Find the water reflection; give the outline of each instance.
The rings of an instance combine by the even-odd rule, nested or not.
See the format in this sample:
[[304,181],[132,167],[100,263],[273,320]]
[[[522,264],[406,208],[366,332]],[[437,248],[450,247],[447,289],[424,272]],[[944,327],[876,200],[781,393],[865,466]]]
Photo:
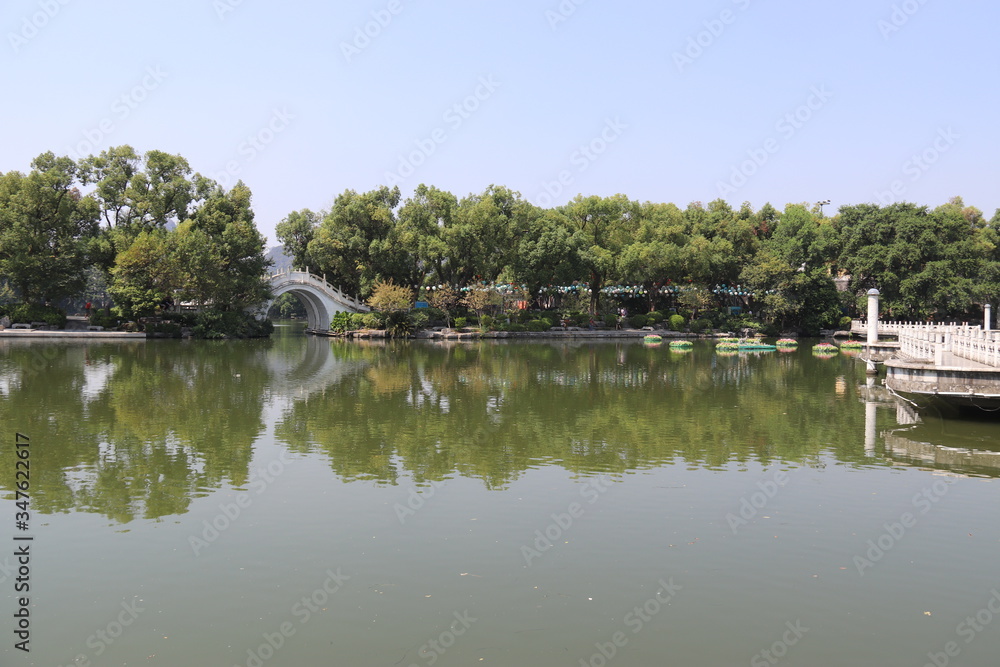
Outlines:
[[[979,420],[946,418],[930,413],[919,414],[913,404],[892,392],[874,378],[868,377],[864,386],[860,387],[859,395],[865,406],[865,451],[868,456],[878,456],[877,447],[881,446],[885,461],[892,465],[916,466],[948,471],[958,474],[995,477],[1000,476],[1000,424],[988,417]],[[893,427],[880,433],[877,414],[880,408],[894,412]]]
[[403,473],[424,481],[442,479],[456,473],[480,479],[491,488],[502,488],[533,466],[556,464],[578,473],[625,472],[676,462],[717,469],[734,461],[813,460],[832,447],[846,460],[857,459],[851,447],[833,435],[853,421],[860,427],[862,417],[831,391],[834,378],[802,365],[803,359],[742,355],[720,359],[707,347],[681,358],[637,344],[483,344],[389,345],[364,348],[333,343],[333,354],[368,361],[366,370],[330,387],[322,401],[295,402],[279,423],[275,433],[297,451],[324,451],[338,474],[346,479],[367,479],[393,485]]
[[[582,475],[605,473],[625,474],[656,466],[679,465],[716,470],[754,463],[791,462],[814,466],[825,457],[850,465],[928,464],[997,475],[996,454],[982,444],[996,438],[996,424],[982,424],[982,433],[961,424],[935,430],[926,424],[902,432],[898,404],[879,387],[864,381],[864,365],[852,359],[816,360],[808,350],[776,355],[719,355],[707,344],[685,354],[635,343],[355,343],[279,335],[271,341],[66,344],[0,341],[0,421],[44,444],[34,449],[32,484],[35,510],[46,513],[76,510],[99,513],[119,523],[185,513],[192,499],[224,486],[245,487],[257,443],[277,443],[304,454],[321,454],[339,479],[393,485],[405,477],[421,483],[461,476],[479,480],[489,489],[504,489],[530,469],[553,464]],[[12,447],[0,450],[0,466],[13,470]],[[929,453],[928,447],[957,447],[963,454]],[[960,444],[972,437],[977,447]]]

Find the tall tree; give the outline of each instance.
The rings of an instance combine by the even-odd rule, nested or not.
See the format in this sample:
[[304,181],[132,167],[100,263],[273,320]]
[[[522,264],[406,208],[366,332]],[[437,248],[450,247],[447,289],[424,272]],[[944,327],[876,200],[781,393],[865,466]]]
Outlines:
[[78,173],[76,163],[68,157],[57,157],[49,151],[32,161],[32,170],[27,176],[13,171],[0,176],[0,270],[17,289],[25,302],[53,301],[82,291],[86,283],[85,271],[88,264],[88,247],[97,230],[98,207],[93,198],[82,196],[76,186]]
[[375,282],[381,279],[396,279],[400,271],[400,249],[394,245],[395,210],[400,200],[399,187],[390,188],[383,186],[375,190],[361,194],[349,189],[337,197],[331,210],[325,217],[307,247],[309,257],[317,263],[317,269],[332,276],[332,281],[339,284],[350,293],[369,294]]
[[155,150],[149,151],[140,157],[130,145],[109,148],[96,156],[90,156],[80,161],[81,175],[85,183],[95,185],[94,196],[101,203],[102,217],[108,228],[120,228],[136,233],[153,228],[164,228],[170,223],[177,223],[188,217],[189,207],[199,194],[196,182],[190,178],[192,171],[185,158]]
[[571,284],[585,271],[580,258],[580,236],[575,234],[570,222],[561,212],[553,210],[539,211],[527,221],[527,228],[517,236],[508,270],[512,282],[525,285],[530,296],[536,297],[543,286]]
[[606,198],[578,196],[565,207],[564,212],[575,228],[580,238],[580,261],[589,275],[591,295],[590,312],[597,315],[601,290],[608,278],[614,275],[617,266],[616,259],[624,247],[636,222],[638,205],[621,194]]
[[991,245],[985,235],[962,214],[962,207],[943,207],[932,211],[911,203],[897,203],[884,208],[874,204],[841,207],[838,224],[842,240],[840,265],[852,275],[851,289],[859,294],[874,286],[880,290],[884,307],[892,317],[915,319],[957,317],[969,314],[980,295],[978,284],[983,264]]
[[444,237],[457,264],[454,271],[456,280],[461,283],[497,281],[506,268],[512,264],[518,242],[526,233],[538,210],[530,203],[523,199],[519,193],[502,186],[491,185],[482,194],[473,194],[461,200],[454,214],[454,225],[444,228]]
[[109,271],[119,253],[127,249],[139,233],[178,224],[187,218],[194,203],[205,196],[215,183],[196,174],[192,177],[190,165],[184,157],[154,150],[139,156],[130,145],[114,147],[79,161],[81,178],[84,183],[94,185],[93,197],[98,201],[105,227],[93,246],[94,261],[105,271]]
[[[209,249],[198,258],[210,257],[216,261],[215,279],[210,293],[202,293],[197,296],[203,302],[210,301],[220,310],[241,310],[266,301],[270,294],[270,285],[264,274],[271,264],[265,253],[265,239],[254,224],[254,214],[251,206],[252,192],[241,180],[228,193],[218,186],[194,213],[190,222],[181,233],[190,233],[192,238],[192,250],[198,246],[197,240],[202,239]],[[189,286],[193,275],[190,268],[195,262],[183,262],[188,267]]]
[[647,306],[650,311],[655,310],[659,286],[673,280],[680,279],[684,274],[684,248],[689,240],[684,228],[683,213],[674,205],[653,204],[648,202],[641,206],[638,226],[632,239],[624,248],[619,259],[619,272],[624,282],[642,285],[647,295]]
[[401,247],[406,253],[406,264],[410,282],[416,286],[428,281],[432,284],[455,284],[458,279],[455,273],[457,262],[452,260],[445,235],[454,227],[454,214],[458,206],[457,198],[449,192],[421,184],[416,189],[413,196],[406,200],[399,213],[396,236]]
[[831,264],[836,261],[839,250],[839,237],[831,219],[821,218],[807,209],[804,204],[788,204],[771,237],[768,241],[783,259],[793,267],[805,266],[813,268]]
[[180,269],[177,255],[174,251],[172,239],[165,230],[141,231],[131,245],[117,255],[115,266],[111,270],[111,283],[107,290],[114,300],[119,314],[127,320],[152,315],[158,308],[168,305],[180,283]]
[[308,209],[303,209],[299,211],[294,211],[275,226],[276,238],[283,244],[285,254],[292,258],[294,268],[303,269],[311,265],[308,250],[308,245],[314,237],[322,216]]

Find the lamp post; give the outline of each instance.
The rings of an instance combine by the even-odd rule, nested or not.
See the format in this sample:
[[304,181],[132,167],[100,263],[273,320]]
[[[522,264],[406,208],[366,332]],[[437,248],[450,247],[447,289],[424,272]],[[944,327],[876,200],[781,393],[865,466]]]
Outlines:
[[831,200],[827,199],[828,200],[824,200],[817,202],[818,207],[819,205],[820,213],[820,218],[824,217],[823,210],[823,206],[831,204]]

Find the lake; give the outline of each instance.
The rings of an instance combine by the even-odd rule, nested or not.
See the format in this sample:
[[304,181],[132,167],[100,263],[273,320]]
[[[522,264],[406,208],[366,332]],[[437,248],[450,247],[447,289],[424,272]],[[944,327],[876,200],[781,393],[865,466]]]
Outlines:
[[[272,340],[231,342],[157,340],[60,344],[0,340],[0,486],[4,499],[0,525],[0,599],[3,603],[2,665],[411,666],[880,665],[994,665],[1000,643],[1000,421],[946,420],[914,413],[865,377],[864,363],[848,356],[814,358],[809,340],[796,351],[722,355],[706,340],[687,353],[622,341],[360,343],[303,336],[300,325],[281,323]],[[25,449],[30,463],[28,516],[16,517],[17,464]],[[18,571],[18,548],[30,550],[27,578]],[[17,649],[19,623],[31,653]]]

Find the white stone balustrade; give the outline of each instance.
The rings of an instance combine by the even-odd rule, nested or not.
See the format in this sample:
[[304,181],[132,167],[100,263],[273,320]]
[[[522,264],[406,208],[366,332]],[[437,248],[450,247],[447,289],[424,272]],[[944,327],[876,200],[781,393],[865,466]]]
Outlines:
[[972,335],[952,338],[952,352],[955,356],[977,362],[989,366],[1000,367],[1000,341],[989,332],[981,332],[979,336]]
[[[937,365],[944,365],[945,359],[948,353],[954,357],[993,367],[1000,367],[1000,332],[993,330],[984,331],[982,327],[967,324],[949,324],[906,322],[878,322],[878,332],[898,336],[901,355],[912,359],[932,361]],[[855,320],[852,324],[852,331],[859,333],[867,331],[867,320]]]

